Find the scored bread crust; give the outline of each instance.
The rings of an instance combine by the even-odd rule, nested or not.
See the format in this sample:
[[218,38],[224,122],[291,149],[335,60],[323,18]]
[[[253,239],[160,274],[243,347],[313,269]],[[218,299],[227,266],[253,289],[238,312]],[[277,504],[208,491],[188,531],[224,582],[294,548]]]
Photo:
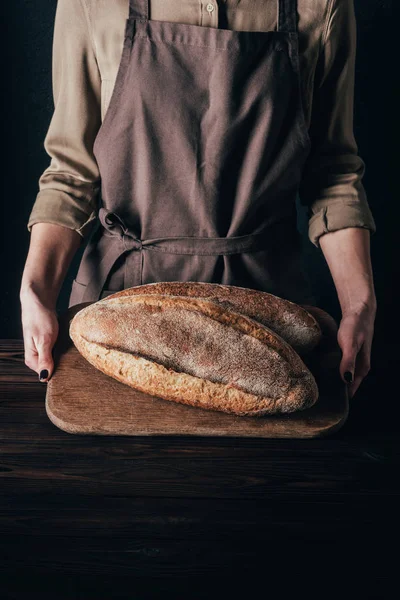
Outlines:
[[300,354],[308,353],[319,343],[322,333],[318,322],[312,314],[298,304],[267,292],[237,286],[202,282],[174,282],[158,282],[131,287],[114,293],[99,301],[103,302],[113,298],[124,297],[140,294],[160,294],[178,296],[206,298],[260,322],[276,332]]
[[[318,400],[318,388],[314,377],[295,350],[271,329],[241,314],[206,299],[173,296],[137,294],[113,299],[108,298],[88,306],[77,313],[70,323],[70,336],[79,352],[94,366],[106,374],[136,389],[157,397],[207,409],[216,410],[243,416],[261,416],[277,413],[287,413],[308,408]],[[256,395],[238,388],[232,383],[219,383],[169,368],[150,359],[115,346],[115,337],[111,318],[107,321],[115,306],[121,309],[135,304],[171,308],[181,308],[198,311],[205,315],[246,335],[252,336],[268,346],[270,350],[277,352],[284,361],[288,382],[290,379],[290,389],[284,394],[273,397]],[[98,337],[98,341],[90,340],[92,331],[92,338]],[[99,335],[99,327],[103,327]]]

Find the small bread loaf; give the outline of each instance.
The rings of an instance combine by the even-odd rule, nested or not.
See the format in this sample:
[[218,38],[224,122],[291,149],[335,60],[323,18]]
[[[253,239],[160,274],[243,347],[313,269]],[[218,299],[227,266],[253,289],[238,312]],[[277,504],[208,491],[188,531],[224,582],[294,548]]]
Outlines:
[[314,377],[295,350],[278,335],[263,324],[208,299],[152,294],[132,294],[101,300],[82,309],[71,320],[69,333],[78,351],[93,365],[104,373],[134,388],[154,396],[198,407],[246,416],[260,416],[277,413],[287,413],[308,408],[318,400],[318,388]]
[[128,288],[110,295],[101,301],[113,298],[131,296],[135,294],[160,294],[178,296],[206,298],[212,300],[222,306],[231,309],[256,320],[265,325],[277,333],[301,355],[310,352],[319,342],[321,338],[321,329],[317,321],[312,314],[297,304],[269,293],[249,288],[228,285],[199,282],[157,282]]

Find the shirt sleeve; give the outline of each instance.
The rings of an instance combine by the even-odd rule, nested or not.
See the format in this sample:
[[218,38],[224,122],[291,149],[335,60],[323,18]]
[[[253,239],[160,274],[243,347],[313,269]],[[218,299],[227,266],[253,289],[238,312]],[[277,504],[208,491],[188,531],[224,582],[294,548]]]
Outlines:
[[86,5],[83,0],[58,0],[56,11],[53,37],[52,76],[54,110],[44,142],[44,148],[52,160],[39,178],[39,190],[28,220],[27,228],[30,232],[32,225],[38,222],[46,222],[58,224],[77,231],[84,238],[89,236],[97,216],[97,200],[100,184],[99,170],[93,152],[93,143],[101,123],[101,79],[93,47]]
[[365,164],[359,154],[353,131],[354,88],[356,43],[356,23],[353,0],[331,0],[321,41],[321,49],[316,67],[310,128],[309,132],[312,143],[311,150],[306,162],[299,190],[299,201],[307,207],[308,221],[308,236],[312,243],[319,249],[319,238],[325,233],[349,227],[360,227],[369,229],[373,234],[376,230],[376,225],[368,203],[365,190],[361,180],[365,171]]

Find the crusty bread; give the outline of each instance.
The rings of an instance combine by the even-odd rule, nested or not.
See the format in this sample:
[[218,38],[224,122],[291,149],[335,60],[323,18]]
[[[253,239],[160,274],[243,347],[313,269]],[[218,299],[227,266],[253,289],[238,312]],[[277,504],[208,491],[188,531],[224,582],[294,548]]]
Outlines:
[[178,296],[206,298],[212,300],[222,306],[231,309],[256,320],[265,325],[277,333],[301,355],[309,352],[319,343],[321,336],[321,330],[319,324],[312,314],[297,304],[269,293],[253,289],[227,285],[201,282],[158,282],[128,288],[110,295],[100,302],[113,298],[131,296],[137,294],[160,294]]
[[277,413],[287,413],[308,408],[318,400],[318,388],[314,377],[295,350],[278,335],[261,323],[208,299],[151,294],[135,294],[100,300],[80,310],[71,321],[69,333],[78,351],[93,365],[106,374],[134,388],[158,397],[207,409],[217,410],[242,416],[260,416]]

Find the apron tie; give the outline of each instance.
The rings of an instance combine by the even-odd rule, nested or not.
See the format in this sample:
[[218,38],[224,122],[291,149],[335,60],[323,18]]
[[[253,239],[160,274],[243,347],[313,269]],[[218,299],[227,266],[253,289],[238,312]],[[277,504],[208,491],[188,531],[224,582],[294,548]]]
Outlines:
[[131,230],[117,213],[101,207],[98,215],[101,223],[105,230],[104,235],[110,238],[110,243],[106,251],[99,261],[98,266],[87,284],[81,302],[87,302],[100,297],[108,276],[114,264],[121,255],[128,253],[125,263],[124,290],[142,284],[142,270],[143,250],[148,250],[173,254],[200,255],[223,255],[252,252],[270,247],[271,249],[278,244],[278,249],[283,239],[294,241],[298,239],[298,234],[295,215],[279,216],[275,214],[266,222],[264,231],[240,236],[218,237],[175,236],[142,240]]
[[99,220],[105,231],[103,235],[110,238],[110,242],[107,246],[107,250],[99,259],[98,266],[94,272],[86,287],[82,297],[82,302],[91,302],[95,299],[99,298],[112,268],[120,256],[127,252],[130,258],[129,263],[130,273],[125,265],[124,289],[138,284],[137,281],[140,276],[141,271],[142,251],[143,243],[125,223],[123,219],[115,212],[109,210],[104,207],[100,207],[98,214]]
[[[99,218],[104,228],[108,230],[113,235],[119,235],[126,251],[142,249],[143,244],[141,240],[135,236],[132,232],[126,225],[122,218],[117,213],[110,211],[108,211],[102,206],[99,211]],[[120,227],[120,233],[113,227],[118,224]]]

